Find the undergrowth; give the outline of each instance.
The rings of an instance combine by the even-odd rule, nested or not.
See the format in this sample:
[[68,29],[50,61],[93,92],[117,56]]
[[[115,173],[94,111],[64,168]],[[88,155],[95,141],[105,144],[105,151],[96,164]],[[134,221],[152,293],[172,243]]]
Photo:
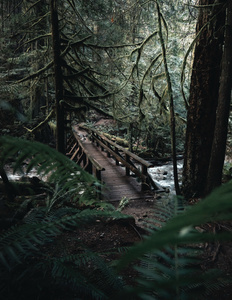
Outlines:
[[[53,245],[54,241],[60,234],[84,227],[101,219],[114,219],[127,217],[109,205],[98,200],[97,193],[98,182],[73,162],[61,154],[42,144],[9,137],[0,137],[1,168],[10,160],[14,162],[14,172],[21,168],[27,160],[26,173],[35,168],[40,176],[46,176],[48,193],[44,197],[42,204],[32,206],[28,213],[24,215],[23,219],[2,232],[0,238],[0,290],[2,299],[134,299],[205,299],[216,290],[226,285],[228,279],[226,274],[219,274],[217,270],[202,271],[200,267],[201,249],[199,245],[205,242],[227,240],[231,239],[231,232],[200,232],[195,228],[211,222],[232,221],[232,206],[231,202],[232,186],[231,182],[224,185],[196,205],[186,208],[183,202],[178,198],[166,203],[161,204],[155,209],[153,219],[149,222],[150,230],[141,243],[135,245],[127,250],[118,261],[107,263],[99,253],[91,252],[80,239],[76,253],[72,254],[53,255],[44,249]],[[124,281],[123,270],[132,264],[138,273],[131,286],[127,286]]]

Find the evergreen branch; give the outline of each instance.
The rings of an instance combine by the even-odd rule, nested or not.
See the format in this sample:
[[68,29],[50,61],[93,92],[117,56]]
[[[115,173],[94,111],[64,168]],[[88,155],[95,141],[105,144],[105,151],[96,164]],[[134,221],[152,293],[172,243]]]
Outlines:
[[41,2],[41,0],[37,0],[37,1],[31,4],[26,10],[23,15],[24,16],[32,9],[39,3]]
[[138,43],[129,44],[115,45],[100,45],[96,44],[86,43],[85,44],[86,47],[90,47],[98,49],[116,49],[120,48],[131,47],[139,46],[144,42],[140,42]]
[[186,6],[196,8],[204,8],[202,9],[207,8],[211,8],[217,6],[221,6],[222,3],[216,3],[216,0],[213,4],[201,5],[197,5],[187,4],[183,4]]
[[44,38],[52,36],[51,35],[51,33],[46,33],[48,34],[44,34],[36,37],[32,39],[26,41],[22,44],[20,45],[23,46],[27,44],[32,43],[36,41]]
[[89,28],[86,24],[80,13],[78,11],[75,6],[75,4],[73,0],[68,0],[69,5],[70,5],[74,12],[80,20],[82,24],[87,30],[89,32],[92,34],[93,34],[93,31],[89,29]]
[[33,79],[37,77],[42,74],[53,66],[54,62],[52,61],[50,62],[44,67],[35,72],[34,73],[27,76],[17,81],[16,83],[21,83],[31,79]]
[[151,69],[156,62],[157,62],[160,57],[162,57],[162,53],[161,53],[157,55],[151,62],[144,74],[140,85],[140,90],[139,105],[138,103],[139,107],[140,107],[142,103],[143,99],[142,93],[141,92],[143,88],[143,84],[145,79],[148,75],[150,73]]
[[80,40],[74,42],[70,42],[70,46],[75,47],[80,46],[78,45],[84,44],[86,47],[86,44],[84,42],[88,39],[92,37],[92,35],[89,35]]
[[[166,33],[166,44],[168,41],[168,26],[166,21],[162,13],[159,11],[160,15],[160,17],[164,26]],[[167,48],[167,45],[166,46]]]
[[142,53],[141,52],[143,48],[152,38],[158,34],[158,31],[154,31],[156,32],[153,32],[146,38],[144,40],[140,45],[131,51],[130,56],[131,56],[136,52],[138,51],[138,53]]
[[35,131],[39,129],[48,123],[48,122],[54,115],[54,109],[50,111],[50,112],[43,121],[38,124],[37,126],[32,129],[26,128],[28,127],[23,126],[29,133],[33,133]]
[[[53,60],[50,62],[44,67],[35,72],[34,73],[27,76],[17,81],[16,83],[21,83],[28,80],[35,78],[42,74],[49,69],[54,65],[54,61]],[[60,56],[61,58],[66,55],[66,54],[70,49],[70,48],[69,44],[68,44],[63,52],[62,52]]]
[[30,27],[31,28],[35,26],[39,23],[40,23],[40,21],[47,17],[49,14],[50,16],[50,12],[47,12],[46,14],[38,18],[38,20],[33,23]]
[[90,70],[89,67],[86,68],[80,71],[78,71],[72,67],[71,67],[67,65],[65,65],[67,68],[73,72],[75,73],[64,75],[64,78],[68,79],[69,78],[73,78],[81,76],[85,73],[89,71]]

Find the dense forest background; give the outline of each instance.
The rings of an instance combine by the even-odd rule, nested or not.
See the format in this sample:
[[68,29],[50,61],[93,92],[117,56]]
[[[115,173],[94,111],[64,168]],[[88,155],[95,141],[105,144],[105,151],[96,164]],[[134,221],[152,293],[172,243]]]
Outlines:
[[[202,238],[202,231],[192,232],[195,226],[212,221],[231,220],[229,203],[230,185],[223,184],[232,177],[231,152],[231,124],[230,120],[232,71],[232,3],[228,0],[189,0],[183,1],[105,0],[86,1],[76,0],[1,0],[0,31],[0,86],[1,158],[0,171],[6,197],[0,204],[5,206],[9,201],[14,207],[17,191],[9,183],[5,169],[6,164],[16,159],[15,169],[20,168],[20,164],[30,157],[28,171],[37,164],[38,171],[47,174],[54,171],[45,187],[47,198],[45,207],[32,204],[32,198],[24,200],[20,207],[33,207],[32,214],[24,220],[27,225],[18,231],[17,226],[2,237],[0,259],[4,266],[1,271],[4,295],[14,298],[15,294],[8,292],[13,285],[17,291],[26,289],[26,282],[32,273],[41,278],[46,272],[54,287],[64,279],[69,283],[62,285],[62,290],[80,291],[90,299],[108,299],[119,289],[126,295],[140,299],[155,299],[148,296],[151,292],[161,299],[175,299],[181,299],[199,288],[199,272],[185,269],[192,279],[182,286],[184,273],[176,273],[177,267],[189,265],[190,257],[186,258],[177,245],[190,242],[215,240],[215,231]],[[166,241],[162,240],[161,234],[154,233],[157,245],[152,234],[148,242],[132,251],[118,264],[116,269],[130,263],[131,258],[138,259],[146,253],[149,263],[143,258],[141,272],[144,278],[141,289],[123,290],[124,284],[92,254],[80,251],[63,259],[53,257],[53,262],[43,258],[47,268],[41,268],[40,259],[34,253],[33,245],[45,243],[62,228],[81,226],[97,218],[122,218],[118,211],[114,211],[105,204],[96,205],[95,195],[95,180],[63,157],[66,146],[66,137],[71,124],[84,123],[92,127],[99,117],[115,119],[116,128],[101,128],[111,133],[119,135],[129,143],[129,149],[148,159],[158,159],[172,157],[176,194],[180,196],[170,211],[166,211],[161,219],[174,217],[171,226],[164,227],[162,234],[166,234]],[[162,286],[168,287],[166,282],[151,276],[161,260],[164,266],[170,263],[169,257],[175,258],[171,274],[160,267],[159,276],[168,274],[170,289],[167,294]],[[207,197],[204,201],[181,217],[178,210],[183,211],[182,203]],[[101,270],[100,283],[91,277],[88,270],[82,273],[85,264],[97,271]],[[177,154],[184,156],[183,177],[180,181],[177,172]],[[34,267],[29,272],[29,265],[20,263],[28,257]],[[215,280],[215,274],[202,274],[208,278]],[[76,263],[74,269],[69,269],[71,261]],[[174,247],[160,252],[168,244]],[[187,259],[179,264],[177,260],[183,257]],[[151,273],[147,270],[154,259]],[[88,208],[80,211],[80,203]],[[103,290],[100,285],[108,278]],[[150,283],[144,283],[149,277],[153,278]],[[211,194],[222,183],[222,188]],[[156,292],[151,286],[155,280]],[[229,227],[219,225],[220,229]],[[224,205],[220,206],[219,197]],[[64,162],[68,170],[63,169]],[[31,298],[31,290],[27,296]],[[155,249],[156,253],[148,252]],[[95,204],[97,210],[92,209]]]
[[[158,19],[156,4],[152,2],[140,3],[127,1],[122,3],[113,1],[92,3],[69,1],[57,5],[57,15],[60,24],[51,24],[50,12],[51,8],[46,0],[36,3],[28,1],[22,2],[5,1],[2,5],[2,55],[3,67],[1,88],[5,105],[11,105],[22,119],[17,119],[36,126],[26,126],[34,129],[45,117],[47,122],[54,119],[53,111],[57,100],[56,92],[60,94],[64,110],[73,107],[73,118],[79,119],[83,111],[91,108],[114,117],[127,132],[127,137],[135,141],[141,138],[143,145],[162,155],[170,151],[170,133],[169,124],[170,110],[167,81],[163,59],[162,48],[157,25]],[[161,0],[163,41],[168,50],[165,55],[168,65],[177,121],[178,151],[183,151],[183,137],[186,119],[186,110],[180,87],[181,80],[180,76],[183,64],[184,55],[195,35],[196,9],[182,3],[168,4]],[[190,78],[191,55],[189,55],[184,77]],[[62,90],[56,91],[54,86],[56,80],[61,80]],[[184,93],[188,94],[189,79],[183,82]],[[60,53],[60,61],[55,62],[56,53]],[[37,128],[33,132],[36,136],[41,128]],[[51,31],[53,31],[53,36],[56,41],[52,40]],[[60,70],[54,69],[54,63]]]
[[[48,136],[48,124],[52,127],[56,126],[57,137],[56,141],[57,149],[64,153],[65,143],[65,128],[67,119],[83,121],[87,111],[92,110],[114,118],[118,123],[119,128],[127,133],[125,137],[130,143],[130,149],[137,142],[141,149],[148,149],[155,156],[174,155],[186,151],[185,155],[183,192],[186,197],[205,195],[216,186],[220,185],[225,149],[219,149],[213,161],[220,161],[220,166],[214,166],[209,170],[209,162],[212,150],[212,140],[214,136],[216,112],[222,62],[222,46],[225,42],[226,0],[219,4],[212,1],[204,1],[198,3],[194,1],[178,1],[166,3],[166,1],[130,1],[122,2],[118,1],[96,2],[68,1],[63,3],[44,1],[2,1],[1,6],[1,70],[1,116],[3,133],[7,130],[7,126],[18,122],[18,128],[24,128],[22,133],[46,142],[51,140]],[[224,140],[216,143],[224,147],[228,131],[224,130],[225,134]],[[213,179],[212,173],[219,174],[217,179]],[[228,122],[228,115],[220,118]],[[201,146],[197,147],[197,141],[202,140]],[[6,109],[13,115],[9,119]],[[176,189],[179,194],[179,187],[176,179]],[[187,121],[187,110],[191,116]],[[191,123],[193,116],[199,116]],[[185,137],[187,122],[187,140]],[[212,68],[218,72],[211,72]]]

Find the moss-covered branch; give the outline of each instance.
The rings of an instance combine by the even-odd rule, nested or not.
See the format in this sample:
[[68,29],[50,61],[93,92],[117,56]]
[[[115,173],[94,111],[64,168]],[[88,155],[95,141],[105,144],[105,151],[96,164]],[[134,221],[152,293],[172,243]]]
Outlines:
[[30,129],[24,126],[25,129],[30,133],[32,133],[37,130],[46,125],[50,119],[54,116],[54,108],[46,117],[46,118],[35,127],[32,129]]

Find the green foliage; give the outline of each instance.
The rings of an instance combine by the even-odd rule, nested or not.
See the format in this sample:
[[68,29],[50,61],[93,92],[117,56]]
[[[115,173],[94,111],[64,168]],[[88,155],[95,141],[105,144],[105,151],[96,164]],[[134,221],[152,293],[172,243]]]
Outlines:
[[[32,169],[36,169],[37,174],[46,178],[49,183],[59,187],[59,190],[52,194],[57,195],[61,194],[66,195],[67,191],[69,193],[69,197],[75,199],[91,198],[94,192],[94,184],[97,183],[95,178],[86,172],[82,171],[81,167],[76,164],[72,161],[55,150],[43,144],[36,142],[32,142],[22,139],[4,136],[0,138],[1,160],[3,166],[9,158],[14,160],[13,168],[14,172],[21,169],[24,164],[25,168],[25,173],[29,173]],[[27,158],[28,164],[25,165],[25,161]]]
[[[122,217],[119,213],[114,211],[111,206],[100,203],[96,200],[96,180],[91,176],[80,169],[76,164],[50,148],[38,143],[6,137],[0,137],[1,164],[13,159],[15,171],[25,167],[26,173],[35,168],[40,175],[46,177],[49,184],[47,188],[48,194],[42,207],[35,207],[27,214],[22,223],[3,232],[0,238],[0,248],[1,296],[5,299],[19,299],[21,295],[28,299],[44,299],[49,295],[53,299],[62,297],[62,292],[66,291],[70,297],[86,299],[120,299],[119,291],[123,290],[123,295],[132,295],[139,299],[191,299],[190,292],[195,292],[194,299],[198,299],[202,293],[201,287],[213,287],[210,280],[214,274],[203,274],[193,267],[198,248],[188,246],[210,241],[232,238],[229,232],[221,234],[199,233],[195,227],[205,223],[231,219],[231,182],[220,188],[199,204],[179,214],[169,202],[163,207],[161,214],[154,214],[155,224],[145,241],[129,250],[118,263],[118,270],[132,262],[140,259],[138,288],[131,287],[131,291],[125,290],[120,279],[99,256],[91,252],[80,243],[81,251],[74,255],[55,255],[51,257],[43,252],[44,247],[49,247],[57,236],[63,232],[88,224],[99,218]],[[157,139],[163,135],[168,136],[167,121],[169,117],[166,83],[163,76],[164,68],[160,54],[161,46],[157,38],[155,1],[127,1],[123,4],[116,1],[76,1],[70,0],[59,5],[62,45],[62,56],[65,78],[64,83],[66,100],[75,105],[81,102],[91,107],[96,106],[114,112],[114,116],[127,124],[131,122],[135,128],[135,140],[140,138],[142,130],[150,142],[151,138],[148,133],[158,131],[154,145],[158,144]],[[1,75],[1,90],[4,94],[4,100],[15,99],[17,94],[27,102],[28,86],[8,85],[8,81],[19,79],[26,75],[31,81],[31,90],[41,82],[41,94],[34,88],[33,98],[46,97],[53,99],[51,47],[48,32],[50,28],[46,13],[48,8],[46,1],[23,1],[24,12],[10,5],[16,5],[14,1],[2,1],[12,14],[2,19],[2,28],[7,38],[3,47],[4,55],[1,59],[4,69]],[[182,1],[159,1],[162,12],[162,22],[169,36],[167,43],[167,55],[176,108],[181,117],[185,116],[179,90],[179,74],[186,47],[192,39],[191,32],[195,22],[185,22],[189,19]],[[183,64],[181,81],[184,86],[184,92],[188,94],[188,84],[191,62],[188,58],[195,40],[190,46]],[[98,209],[78,209],[76,203],[97,208]],[[57,295],[52,295],[48,292],[57,289]],[[25,36],[21,34],[25,28]],[[8,21],[10,26],[6,28]]]
[[[74,295],[84,299],[150,299],[200,299],[225,284],[226,275],[213,270],[204,273],[200,268],[201,244],[206,242],[231,239],[231,232],[212,233],[208,232],[201,233],[195,228],[209,222],[232,220],[232,208],[231,204],[232,184],[228,183],[215,191],[209,196],[193,207],[185,208],[182,199],[178,198],[164,202],[157,206],[153,218],[150,222],[150,231],[143,241],[129,249],[118,262],[112,262],[110,267],[101,256],[88,250],[81,240],[77,239],[77,249],[75,253],[69,253],[65,246],[59,251],[50,250],[55,240],[60,235],[95,222],[100,219],[125,217],[119,212],[105,206],[98,210],[99,204],[95,201],[95,207],[83,209],[73,206],[67,205],[67,198],[78,199],[84,188],[88,190],[85,198],[92,197],[88,184],[93,182],[93,178],[84,172],[72,162],[61,154],[43,144],[7,137],[0,137],[1,151],[1,162],[5,163],[10,158],[15,160],[15,171],[28,159],[27,172],[38,165],[39,174],[48,175],[48,180],[52,183],[58,181],[58,185],[54,187],[54,195],[41,206],[34,207],[24,218],[22,223],[14,226],[3,232],[0,237],[0,257],[1,295],[6,299],[22,298],[31,300],[36,294],[37,299],[42,299],[47,296],[54,300],[58,296],[70,297]],[[130,287],[124,285],[123,278],[120,273],[130,263],[134,264],[138,274],[135,279],[137,283]],[[60,199],[65,197],[66,201]]]
[[[58,3],[59,23],[61,41],[64,100],[70,107],[77,107],[83,104],[91,108],[95,107],[106,111],[125,124],[133,124],[135,129],[133,139],[144,138],[152,126],[155,133],[158,126],[162,134],[157,137],[165,136],[170,140],[166,127],[169,111],[167,92],[167,82],[164,76],[164,66],[161,54],[161,45],[158,38],[157,29],[157,15],[154,1],[139,1],[131,0],[120,3],[110,0],[104,1],[100,0],[92,1],[73,0]],[[20,102],[24,109],[24,113],[33,118],[41,112],[41,106],[49,111],[54,103],[53,72],[53,64],[50,29],[48,13],[49,7],[47,0],[29,2],[23,1],[17,9],[11,9],[18,17],[18,22],[13,22],[14,14],[5,19],[10,21],[12,16],[12,26],[15,33],[20,29],[20,33],[14,35],[14,39],[8,38],[9,42],[4,45],[5,55],[4,60],[8,61],[9,65],[3,73],[8,74],[14,74],[12,80],[22,81],[17,94],[10,94],[14,98],[20,95]],[[173,89],[176,112],[184,118],[186,114],[180,92],[180,70],[185,51],[194,31],[194,22],[190,19],[188,7],[180,1],[160,1],[164,37],[167,51],[167,57]],[[17,49],[15,53],[8,51],[13,41]],[[182,145],[183,131],[179,135],[178,145]],[[190,65],[188,63],[185,76],[189,74]],[[8,8],[6,4],[2,6],[7,12]],[[10,91],[4,98],[9,99]],[[77,111],[73,112],[79,120]],[[26,33],[21,36],[23,29]]]
[[3,165],[10,159],[14,161],[14,171],[21,168],[25,161],[29,161],[26,168],[27,173],[34,167],[37,171],[38,175],[45,176],[50,184],[55,184],[54,189],[49,190],[51,197],[44,200],[44,205],[35,207],[29,211],[20,224],[15,225],[3,232],[0,237],[0,272],[1,282],[0,286],[1,296],[7,299],[21,298],[26,299],[36,298],[43,299],[46,293],[61,292],[65,291],[65,297],[70,293],[77,294],[81,297],[91,299],[108,299],[113,292],[122,287],[121,279],[116,276],[111,268],[104,263],[101,257],[87,249],[80,239],[78,243],[77,254],[68,255],[68,249],[64,248],[62,254],[52,254],[53,250],[43,252],[43,249],[50,248],[55,239],[66,232],[83,227],[100,219],[125,217],[108,205],[103,205],[96,200],[91,202],[92,208],[81,209],[71,204],[78,200],[88,208],[90,199],[94,197],[94,187],[95,179],[66,157],[54,150],[43,144],[5,136],[0,138],[1,164]]
[[[48,280],[49,284],[49,291],[58,289],[62,286],[68,288],[68,294],[72,290],[76,293],[94,299],[105,299],[105,293],[109,293],[120,286],[121,288],[121,282],[113,272],[102,260],[97,254],[92,253],[86,249],[81,240],[79,242],[79,249],[75,255],[64,255],[68,249],[63,248],[63,254],[59,256],[41,252],[43,245],[49,248],[54,238],[65,231],[84,226],[93,222],[100,218],[115,217],[119,217],[118,213],[90,210],[79,211],[72,208],[64,208],[53,210],[46,214],[46,209],[41,208],[33,212],[25,220],[26,224],[13,227],[3,234],[0,239],[0,249],[1,295],[8,299],[8,295],[12,296],[19,294],[34,297]],[[28,285],[28,281],[32,283],[33,289]],[[33,282],[35,279],[35,275],[37,279],[37,283]],[[11,292],[8,291],[9,286],[12,288]],[[91,265],[91,272],[88,271]],[[12,278],[9,283],[9,276]],[[26,289],[21,291],[21,288]]]
[[202,243],[212,241],[231,240],[231,232],[222,232],[218,233],[208,232],[199,232],[196,227],[201,226],[209,222],[218,222],[232,219],[232,206],[231,201],[232,187],[232,183],[230,182],[216,190],[210,195],[199,203],[188,209],[179,213],[173,208],[169,209],[169,205],[163,208],[156,216],[162,223],[167,219],[167,223],[160,228],[160,223],[155,217],[154,222],[159,224],[155,229],[151,230],[150,234],[144,241],[130,249],[119,262],[118,269],[120,270],[133,261],[140,260],[139,267],[135,267],[141,274],[138,279],[139,287],[136,289],[127,290],[129,294],[135,295],[140,299],[205,299],[207,293],[214,291],[223,286],[229,278],[224,274],[220,274],[218,270],[211,270],[204,272],[199,268],[200,259],[199,253]]
[[168,245],[184,244],[190,242],[197,242],[209,240],[214,240],[231,237],[230,233],[219,234],[217,235],[209,233],[201,233],[196,230],[195,227],[209,222],[231,220],[232,216],[232,206],[231,201],[232,187],[232,183],[229,182],[216,190],[204,200],[190,208],[183,214],[176,216],[168,221],[166,225],[160,230],[151,235],[145,242],[139,245],[130,251],[121,262],[121,266],[125,263],[141,256],[149,249],[150,250],[154,248],[159,250]]

